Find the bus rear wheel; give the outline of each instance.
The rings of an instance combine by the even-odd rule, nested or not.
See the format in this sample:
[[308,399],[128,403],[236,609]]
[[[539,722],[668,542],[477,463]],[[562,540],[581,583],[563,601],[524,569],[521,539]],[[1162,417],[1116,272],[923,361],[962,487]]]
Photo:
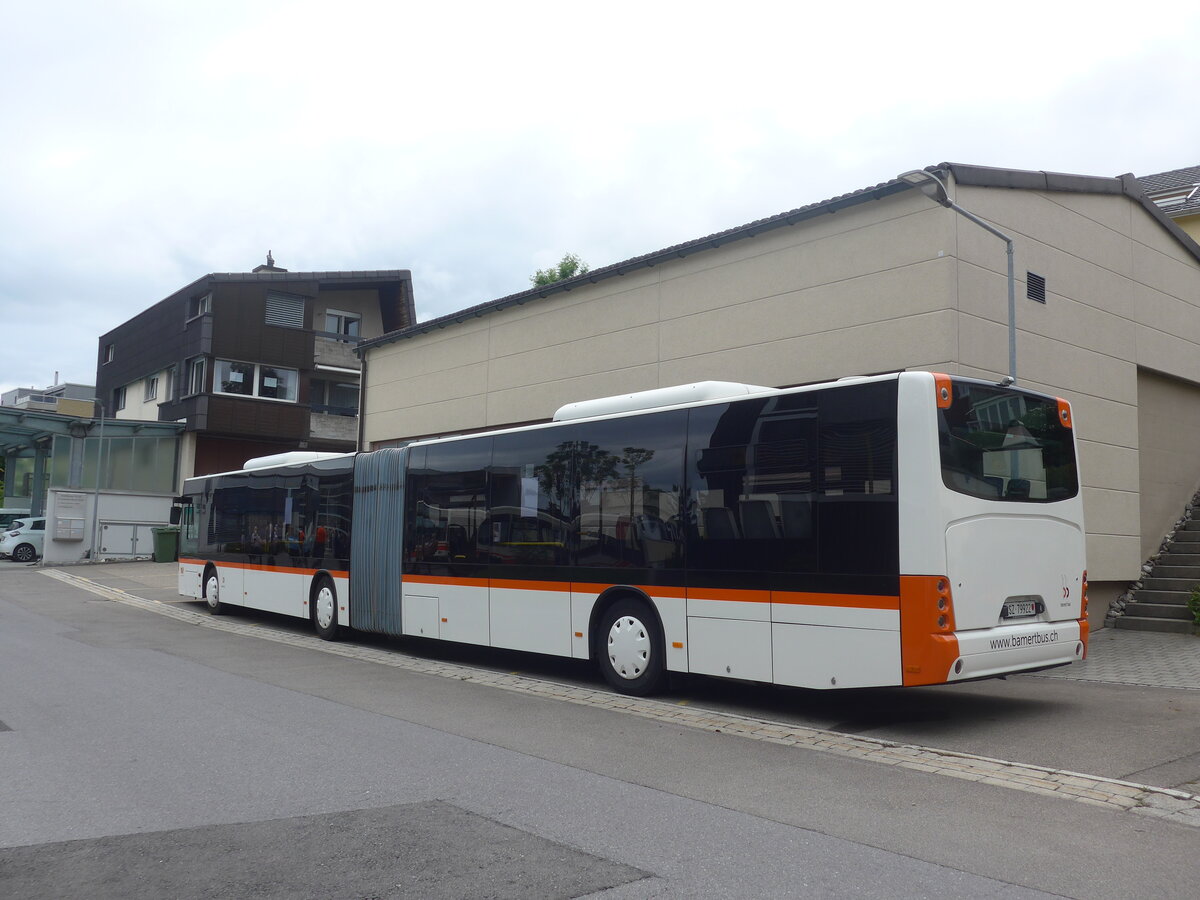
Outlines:
[[219,579],[216,570],[209,568],[204,575],[204,597],[208,608],[211,614],[216,615],[220,615],[223,609],[219,594]]
[[614,689],[621,693],[638,696],[647,696],[659,690],[665,679],[664,655],[662,635],[652,610],[642,601],[632,598],[623,598],[611,606],[601,617],[598,634],[598,660],[603,676]]
[[321,575],[315,583],[313,590],[313,622],[315,630],[318,636],[327,641],[333,641],[337,639],[339,630],[337,611],[337,598],[336,589],[332,580],[328,575]]

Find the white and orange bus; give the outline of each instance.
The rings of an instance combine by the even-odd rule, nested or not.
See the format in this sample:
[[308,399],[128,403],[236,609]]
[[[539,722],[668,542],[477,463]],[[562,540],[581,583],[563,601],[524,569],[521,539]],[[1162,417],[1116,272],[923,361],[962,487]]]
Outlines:
[[244,470],[188,480],[181,506],[180,594],[205,600],[212,612],[238,605],[311,619],[319,635],[332,640],[343,627],[594,660],[617,691],[643,695],[662,687],[667,672],[685,672],[812,688],[940,684],[1050,668],[1084,658],[1088,639],[1083,516],[1071,409],[1064,400],[1000,384],[922,372],[904,372],[780,390],[720,382],[707,382],[567,405],[548,423],[346,455],[292,454],[250,461]]

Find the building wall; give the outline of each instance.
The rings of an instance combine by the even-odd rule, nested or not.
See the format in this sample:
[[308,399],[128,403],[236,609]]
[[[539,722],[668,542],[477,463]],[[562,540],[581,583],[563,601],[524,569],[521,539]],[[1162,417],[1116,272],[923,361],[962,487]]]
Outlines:
[[[565,402],[707,379],[740,381],[778,386],[909,367],[996,379],[1008,371],[1005,243],[966,219],[911,190],[680,259],[369,350],[364,429],[367,444],[544,419]],[[951,186],[956,201],[1014,237],[1017,281],[1018,377],[1021,384],[1071,400],[1079,433],[1091,579],[1095,582],[1132,580],[1144,558],[1143,545],[1161,537],[1162,506],[1140,473],[1147,462],[1139,458],[1139,369],[1152,369],[1195,386],[1200,384],[1200,261],[1140,205],[1122,194],[1075,193]],[[1046,277],[1046,304],[1026,298],[1026,272]],[[1175,484],[1200,482],[1200,459],[1180,461]]]
[[1200,213],[1187,216],[1181,216],[1174,219],[1175,223],[1194,239],[1200,242]]
[[[849,209],[796,228],[781,229],[664,265],[645,269],[428,334],[371,349],[365,410],[367,443],[549,418],[560,405],[581,399],[709,379],[741,381],[776,386],[900,368],[907,364],[946,367],[954,357],[953,268],[951,259],[914,260],[924,246],[949,244],[952,224],[930,203],[906,196],[880,213],[874,205]],[[921,348],[918,361],[910,357],[913,346]]]
[[1164,376],[1147,370],[1139,370],[1137,380],[1139,414],[1138,431],[1141,465],[1140,515],[1143,526],[1141,538],[1141,557],[1147,558],[1157,551],[1163,537],[1183,513],[1186,504],[1200,486],[1196,462],[1200,447],[1200,386]]
[[[1143,495],[1155,496],[1153,463],[1140,453],[1143,414],[1153,420],[1157,409],[1139,409],[1139,370],[1148,369],[1200,386],[1200,261],[1139,205],[1125,196],[958,187],[956,201],[1011,235],[1015,239],[1018,280],[1018,374],[1023,384],[1068,398],[1073,404],[1080,442],[1090,576],[1095,581],[1135,579],[1149,546],[1155,547],[1190,495],[1144,501]],[[1004,243],[958,216],[960,373],[988,377],[1006,370]],[[1025,273],[1030,270],[1046,278],[1047,301],[1044,305],[1026,299]],[[1200,482],[1200,458],[1172,474],[1175,484]]]
[[[165,368],[125,384],[126,398],[125,409],[110,411],[111,417],[118,419],[129,420],[159,421],[159,405],[170,399],[171,383],[171,370]],[[154,396],[147,400],[146,387],[148,380],[157,378],[157,386]]]

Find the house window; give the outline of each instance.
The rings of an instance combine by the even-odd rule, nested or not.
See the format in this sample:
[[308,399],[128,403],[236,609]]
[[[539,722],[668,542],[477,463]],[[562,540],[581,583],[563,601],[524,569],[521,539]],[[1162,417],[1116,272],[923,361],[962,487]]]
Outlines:
[[123,410],[126,406],[126,389],[124,386],[115,389],[113,394],[115,410]]
[[259,377],[259,391],[258,396],[268,398],[295,402],[297,398],[298,374],[295,370],[283,369],[261,365]]
[[255,379],[255,365],[223,360],[216,360],[214,371],[214,391],[221,393],[248,396],[253,396]]
[[278,294],[268,294],[266,300],[266,307],[265,324],[294,328],[304,328],[304,298],[300,297]]
[[331,309],[326,311],[326,332],[356,338],[360,337],[360,329],[361,315]]
[[115,345],[112,343],[105,345],[103,353],[103,363],[107,364],[113,361],[115,353]]
[[205,392],[205,363],[206,361],[204,357],[198,357],[189,361],[188,366],[187,386],[186,390],[187,394],[199,394]]
[[214,391],[219,393],[295,402],[298,394],[298,371],[290,369],[225,360],[217,360],[214,369]]
[[314,379],[311,383],[311,404],[313,411],[337,415],[352,416],[358,414],[359,386],[357,382],[339,382]]
[[211,293],[207,293],[189,299],[188,319],[209,313],[211,310]]
[[144,386],[144,401],[150,401],[156,399],[158,394],[158,390],[159,380],[158,376],[149,376],[145,379]]
[[176,368],[173,364],[164,371],[166,382],[164,388],[164,398],[168,401],[176,399],[177,378],[176,377]]

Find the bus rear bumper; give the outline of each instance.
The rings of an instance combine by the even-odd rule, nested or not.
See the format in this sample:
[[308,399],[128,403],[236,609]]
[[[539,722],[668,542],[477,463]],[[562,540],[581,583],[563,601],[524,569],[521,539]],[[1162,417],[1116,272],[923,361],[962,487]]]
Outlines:
[[947,682],[991,677],[1060,665],[1082,660],[1087,650],[1087,630],[1078,620],[1069,620],[1053,623],[1044,622],[1005,626],[978,631],[956,633],[959,655],[948,673]]

